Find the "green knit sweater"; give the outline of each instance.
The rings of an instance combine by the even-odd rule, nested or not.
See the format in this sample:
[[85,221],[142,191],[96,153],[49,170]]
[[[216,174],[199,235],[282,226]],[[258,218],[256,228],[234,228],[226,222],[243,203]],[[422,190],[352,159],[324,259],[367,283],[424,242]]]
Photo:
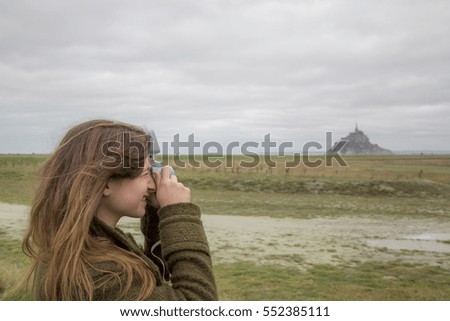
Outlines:
[[[132,252],[143,258],[147,262],[156,278],[156,288],[146,300],[217,300],[218,296],[214,279],[210,254],[207,240],[200,217],[200,209],[192,203],[180,203],[164,207],[158,210],[147,206],[147,213],[141,220],[141,230],[145,237],[144,249],[138,245],[131,234],[126,234],[118,228],[112,228],[95,218],[91,227],[91,233],[97,236],[106,237],[113,241],[115,245]],[[110,282],[95,291],[93,300],[115,300],[121,285],[117,282]],[[92,271],[93,282],[102,278],[103,273],[97,270],[115,271],[117,267],[113,262],[105,262]],[[135,282],[124,300],[130,300],[141,287]],[[161,240],[161,245],[156,247],[151,254],[152,245]],[[161,262],[155,255],[163,259],[166,263],[165,269]],[[36,289],[37,299],[40,299],[39,289]],[[165,282],[164,280],[170,278],[170,282]],[[165,270],[166,276],[162,277]]]

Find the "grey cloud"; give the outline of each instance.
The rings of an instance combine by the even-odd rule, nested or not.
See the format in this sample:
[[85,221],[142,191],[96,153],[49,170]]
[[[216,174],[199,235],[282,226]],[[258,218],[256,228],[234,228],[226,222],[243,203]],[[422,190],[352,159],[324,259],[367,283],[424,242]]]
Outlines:
[[[67,126],[75,121],[92,117],[118,118],[126,121],[150,124],[168,137],[177,131],[185,133],[196,131],[200,137],[226,141],[234,139],[258,139],[270,130],[280,139],[301,141],[322,136],[326,129],[345,135],[358,121],[387,147],[393,149],[428,148],[427,139],[449,142],[445,124],[449,121],[450,81],[448,74],[450,51],[449,38],[450,23],[445,15],[450,9],[449,1],[379,1],[370,3],[353,0],[329,1],[159,1],[0,1],[0,108],[2,115],[0,133],[14,139],[15,127],[25,131],[33,125],[42,129],[36,131],[43,142],[51,132],[50,128]],[[418,140],[412,141],[406,132],[419,128]],[[11,146],[1,143],[0,152],[11,150]],[[24,146],[22,138],[17,144]]]

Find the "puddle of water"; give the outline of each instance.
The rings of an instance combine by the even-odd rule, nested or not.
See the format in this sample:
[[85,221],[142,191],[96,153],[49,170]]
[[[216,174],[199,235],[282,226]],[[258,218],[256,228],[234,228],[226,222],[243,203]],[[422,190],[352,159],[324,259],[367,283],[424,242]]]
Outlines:
[[412,239],[390,240],[378,240],[366,240],[366,244],[373,247],[380,247],[387,248],[393,250],[411,250],[431,252],[450,253],[450,245],[433,240]]
[[446,241],[450,240],[450,233],[422,233],[424,234],[408,235],[404,237],[405,239],[418,240],[423,240],[442,241]]

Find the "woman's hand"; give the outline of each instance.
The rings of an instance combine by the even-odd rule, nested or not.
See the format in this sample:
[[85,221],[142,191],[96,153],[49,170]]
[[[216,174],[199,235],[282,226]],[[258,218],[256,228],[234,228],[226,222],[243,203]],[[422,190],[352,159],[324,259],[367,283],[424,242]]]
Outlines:
[[181,183],[177,182],[177,177],[174,175],[170,175],[170,170],[169,166],[164,166],[161,172],[155,172],[156,192],[156,198],[161,208],[165,206],[178,203],[189,202],[191,201],[190,189],[186,187]]

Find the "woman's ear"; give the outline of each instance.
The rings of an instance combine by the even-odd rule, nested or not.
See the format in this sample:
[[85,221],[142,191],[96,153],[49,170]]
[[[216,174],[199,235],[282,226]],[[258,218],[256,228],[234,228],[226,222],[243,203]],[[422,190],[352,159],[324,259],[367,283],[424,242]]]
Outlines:
[[103,196],[107,197],[111,195],[112,193],[112,186],[111,182],[112,183],[110,179],[108,179],[108,180],[105,187],[103,191]]

